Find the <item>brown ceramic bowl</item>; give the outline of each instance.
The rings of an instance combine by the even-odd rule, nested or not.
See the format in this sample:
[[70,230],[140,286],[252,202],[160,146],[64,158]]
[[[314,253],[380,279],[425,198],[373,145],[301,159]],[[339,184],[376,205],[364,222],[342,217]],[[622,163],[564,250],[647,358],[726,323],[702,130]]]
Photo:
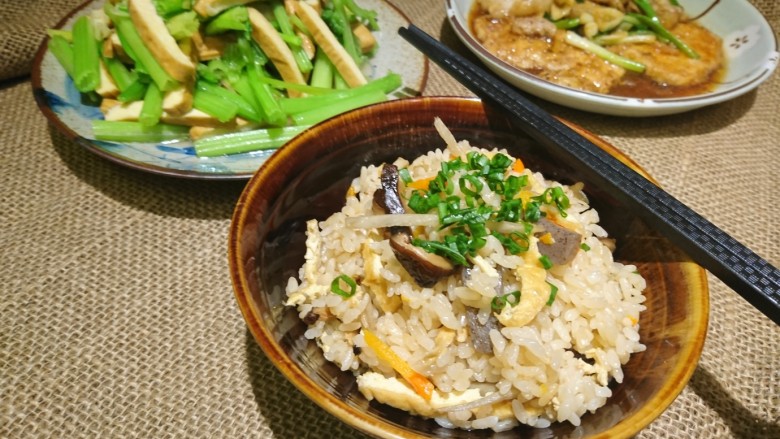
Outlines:
[[[685,386],[697,364],[705,338],[708,315],[708,289],[704,271],[668,241],[653,232],[605,190],[599,189],[584,170],[556,162],[502,117],[473,98],[428,97],[394,101],[357,110],[329,120],[301,134],[272,156],[249,181],[234,212],[229,237],[229,264],[236,298],[251,332],[267,356],[292,383],[318,405],[351,426],[373,436],[382,438],[593,437],[627,438],[633,436],[663,412]],[[433,422],[364,398],[357,388],[353,377],[324,360],[316,344],[304,339],[305,326],[293,309],[284,307],[286,279],[297,274],[304,259],[305,221],[312,218],[323,219],[339,209],[349,184],[362,166],[390,161],[400,156],[412,159],[441,141],[433,125],[435,115],[441,118],[458,139],[468,139],[473,145],[506,147],[511,154],[522,157],[527,166],[565,184],[583,180],[591,203],[600,213],[604,228],[618,241],[617,259],[636,265],[647,280],[647,310],[640,315],[640,333],[647,351],[633,355],[624,369],[625,382],[613,385],[613,395],[602,409],[582,417],[582,425],[554,424],[548,429],[519,428],[507,432],[448,430]],[[639,167],[609,144],[578,127],[574,128],[643,174]]]

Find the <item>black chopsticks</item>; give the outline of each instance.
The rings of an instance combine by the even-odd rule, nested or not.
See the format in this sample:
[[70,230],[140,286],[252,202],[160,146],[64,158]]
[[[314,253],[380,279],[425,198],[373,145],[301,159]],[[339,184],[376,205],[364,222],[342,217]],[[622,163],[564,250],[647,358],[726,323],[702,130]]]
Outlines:
[[594,171],[603,183],[611,186],[620,200],[633,209],[645,221],[671,240],[703,267],[711,272],[774,322],[780,325],[780,271],[732,237],[654,184],[555,118],[498,77],[471,62],[415,26],[411,25],[398,31],[400,35],[484,101],[497,105],[513,116],[520,127],[539,144],[561,156],[575,160]]

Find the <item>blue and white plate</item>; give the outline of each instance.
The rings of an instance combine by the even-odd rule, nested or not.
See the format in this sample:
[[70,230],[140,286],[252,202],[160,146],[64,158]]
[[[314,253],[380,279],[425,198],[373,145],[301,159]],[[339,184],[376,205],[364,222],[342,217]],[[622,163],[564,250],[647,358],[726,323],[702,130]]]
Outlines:
[[[47,38],[42,43],[34,60],[32,79],[34,96],[42,112],[56,128],[89,150],[117,163],[147,172],[194,179],[248,179],[274,151],[262,151],[210,158],[202,158],[195,156],[191,141],[179,141],[164,143],[120,143],[95,140],[91,127],[91,121],[103,117],[96,104],[84,102],[82,97],[56,59],[49,51]],[[392,71],[401,75],[403,79],[403,86],[397,97],[411,96],[421,94],[425,86],[428,73],[428,60],[420,53],[409,49],[408,45],[395,31],[400,27],[409,25],[409,19],[391,3],[381,0],[360,0],[359,5],[377,11],[381,30],[374,34],[378,41],[378,52],[362,70],[368,78],[378,78]],[[84,4],[67,15],[56,27],[69,30],[77,18],[103,6],[104,0],[97,0]]]

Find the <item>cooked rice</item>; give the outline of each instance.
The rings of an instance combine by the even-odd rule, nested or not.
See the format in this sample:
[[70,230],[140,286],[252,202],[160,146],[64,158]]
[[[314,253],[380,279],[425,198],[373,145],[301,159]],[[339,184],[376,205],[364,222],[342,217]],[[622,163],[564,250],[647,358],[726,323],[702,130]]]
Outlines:
[[[580,185],[562,186],[571,203],[565,222],[580,231],[589,251],[580,250],[569,265],[556,265],[547,271],[545,280],[559,288],[553,304],[544,306],[523,326],[504,326],[489,332],[493,353],[475,352],[465,314],[466,306],[480,308],[479,318],[483,324],[491,311],[489,302],[496,293],[495,268],[501,266],[511,271],[524,265],[523,255],[510,255],[492,235],[479,253],[466,286],[459,271],[429,288],[421,288],[399,263],[381,229],[345,226],[345,219],[372,215],[373,194],[380,186],[381,165],[364,167],[352,184],[343,209],[321,222],[308,223],[306,260],[297,278],[291,278],[287,284],[288,305],[296,307],[301,318],[320,316],[305,332],[305,337],[317,341],[326,359],[357,376],[359,388],[365,396],[436,420],[440,425],[451,428],[508,430],[520,423],[543,428],[554,422],[568,422],[578,426],[582,415],[602,407],[611,395],[610,381],[623,382],[623,367],[632,353],[643,351],[638,332],[639,314],[643,309],[645,282],[634,266],[614,262],[610,249],[601,241],[608,235],[598,224],[598,213],[589,207]],[[368,328],[418,372],[435,384],[434,396],[430,402],[415,394],[390,366],[380,361],[365,341],[361,329]],[[463,141],[456,144],[450,141],[445,149],[435,149],[409,163],[399,158],[394,164],[409,171],[414,180],[436,175],[442,163],[473,149],[490,157],[501,151],[475,148]],[[329,291],[332,280],[343,273],[358,281],[357,293],[348,300]],[[545,180],[541,174],[523,170],[535,195],[560,183]],[[443,233],[436,227],[415,227],[415,233],[434,240]]]

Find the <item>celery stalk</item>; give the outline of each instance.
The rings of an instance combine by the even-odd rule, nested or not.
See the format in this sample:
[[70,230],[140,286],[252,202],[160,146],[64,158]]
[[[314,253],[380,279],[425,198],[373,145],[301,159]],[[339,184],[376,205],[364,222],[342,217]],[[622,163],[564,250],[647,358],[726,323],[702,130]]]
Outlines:
[[210,157],[268,149],[275,149],[280,147],[301,132],[308,128],[308,126],[288,126],[233,133],[200,139],[194,142],[194,148],[197,156],[204,157]]
[[136,62],[143,66],[143,70],[147,72],[160,89],[162,91],[169,91],[177,86],[178,82],[171,77],[161,66],[146,46],[132,22],[129,18],[118,17],[115,19],[111,17],[125,49],[130,48],[137,58]]
[[342,34],[341,42],[344,48],[358,64],[362,62],[362,57],[358,48],[354,35],[351,31],[350,23],[347,17],[343,0],[333,0],[334,10],[337,15],[340,16],[344,23],[346,23],[347,27]]
[[236,6],[222,12],[208,22],[205,28],[205,33],[208,35],[215,35],[230,31],[244,31],[248,29],[248,14],[245,6]]
[[333,86],[333,78],[334,66],[323,50],[317,49],[314,60],[312,73],[310,79],[310,85],[315,87],[330,88]]
[[247,78],[247,74],[242,74],[234,81],[229,82],[235,92],[251,105],[257,114],[258,121],[265,119],[262,109]]
[[103,57],[103,60],[110,75],[121,92],[117,98],[121,102],[126,102],[142,100],[147,91],[148,83],[143,81],[135,71],[129,71],[122,62],[116,59]]
[[273,125],[280,126],[285,125],[287,121],[285,115],[282,111],[277,100],[274,97],[270,86],[261,80],[268,76],[260,66],[249,66],[246,68],[249,83],[260,106],[268,122]]
[[349,98],[376,91],[380,91],[386,94],[391,92],[401,86],[402,80],[400,75],[394,73],[390,73],[382,77],[371,81],[364,85],[355,88],[340,90],[324,95],[300,97],[301,98],[282,98],[279,102],[283,111],[288,114],[295,114],[310,110],[314,108],[331,105],[334,102],[343,99]]
[[237,115],[238,109],[238,105],[234,102],[227,100],[216,94],[205,90],[201,88],[196,88],[193,93],[193,107],[202,111],[214,117],[224,123],[230,121]]
[[93,26],[88,16],[80,16],[74,24],[72,32],[73,36],[73,78],[76,88],[81,92],[87,92],[95,90],[100,84],[100,71],[98,45]]
[[344,112],[368,105],[387,101],[387,95],[381,91],[377,90],[370,90],[369,92],[360,94],[335,101],[328,105],[317,107],[292,115],[292,119],[296,125],[312,125]]
[[[300,37],[295,34],[283,3],[276,3],[272,9],[273,14],[278,24],[281,36],[293,37],[300,41]],[[299,41],[297,46],[288,44],[294,56],[298,68],[304,75],[312,71],[313,66],[305,51],[301,46]]]
[[93,120],[92,123],[93,134],[97,140],[113,141],[120,142],[157,142],[187,138],[189,127],[164,124],[160,124],[150,127],[145,127],[140,122]]
[[252,104],[236,93],[225,88],[203,81],[199,81],[196,85],[196,88],[213,94],[233,103],[237,106],[237,115],[249,120],[256,122],[260,120],[260,116]]
[[141,125],[147,128],[158,124],[162,115],[162,109],[163,95],[155,83],[150,83],[147,88],[144,98],[142,109],[138,119]]
[[74,78],[75,66],[74,68],[73,50],[72,46],[64,37],[57,35],[51,37],[48,48],[58,61],[68,75],[72,79]]

